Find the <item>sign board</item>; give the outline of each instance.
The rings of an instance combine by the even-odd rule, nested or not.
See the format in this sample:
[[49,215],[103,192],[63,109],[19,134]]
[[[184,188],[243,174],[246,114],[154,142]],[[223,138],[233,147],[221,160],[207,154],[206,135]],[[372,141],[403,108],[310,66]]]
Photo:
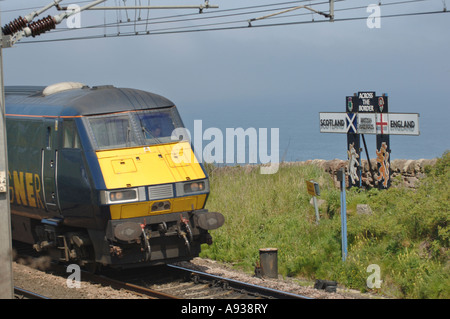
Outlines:
[[358,103],[357,112],[361,113],[362,112],[374,112],[376,111],[377,99],[375,92],[371,91],[369,92],[358,92]]
[[[385,93],[378,97],[374,91],[362,91],[346,97],[345,106],[345,113],[320,113],[320,133],[342,133],[347,135],[347,147],[348,163],[347,170],[349,178],[349,187],[362,187],[360,135],[362,137],[370,169],[372,171],[364,135],[369,134],[376,135],[376,151],[377,173],[371,175],[375,176],[380,189],[386,189],[390,187],[391,179],[390,161],[391,157],[390,140],[390,135],[419,135],[419,113],[389,113],[389,98]],[[314,185],[307,181],[308,193],[314,196],[315,199]]]
[[362,134],[373,134],[396,135],[419,135],[419,113],[326,113],[320,112],[320,133],[341,133],[345,134],[349,133]]
[[360,113],[359,115],[358,113],[357,130],[358,134],[375,134],[377,133],[376,120],[376,114],[374,113]]
[[389,133],[387,134],[394,135],[420,135],[419,128],[419,114],[415,113],[388,113],[388,125]]
[[346,113],[346,127],[347,133],[352,133],[356,134],[357,132],[357,113]]
[[319,184],[317,182],[311,181],[306,181],[307,189],[307,191],[310,195],[315,196],[320,196],[320,191]]
[[346,117],[346,113],[321,113],[323,112],[319,113],[320,117],[320,132],[323,133],[341,133],[346,134],[347,132]]

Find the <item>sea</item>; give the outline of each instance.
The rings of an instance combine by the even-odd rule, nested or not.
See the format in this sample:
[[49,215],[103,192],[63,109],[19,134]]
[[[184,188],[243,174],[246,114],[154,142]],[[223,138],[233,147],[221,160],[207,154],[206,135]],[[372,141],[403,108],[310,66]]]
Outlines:
[[[216,105],[212,106],[194,105],[188,105],[184,107],[178,107],[185,126],[190,133],[192,143],[197,154],[202,150],[203,160],[221,165],[236,165],[256,163],[305,161],[316,159],[330,160],[335,159],[347,160],[347,134],[331,133],[321,133],[319,125],[319,112],[345,112],[345,105],[338,108],[328,108],[294,107],[290,105],[275,107],[261,103],[256,105],[236,103],[232,105]],[[445,151],[450,150],[449,127],[448,123],[450,112],[446,107],[444,112],[440,111],[424,110],[419,112],[419,135],[390,135],[390,159],[431,159],[441,157]],[[246,133],[254,132],[251,139],[248,135],[242,149],[238,149],[238,141],[227,135],[227,129],[238,133],[240,127]],[[368,155],[370,159],[376,158],[376,135],[365,134]],[[361,159],[367,159],[366,151],[361,140]],[[245,160],[242,153],[245,149]]]

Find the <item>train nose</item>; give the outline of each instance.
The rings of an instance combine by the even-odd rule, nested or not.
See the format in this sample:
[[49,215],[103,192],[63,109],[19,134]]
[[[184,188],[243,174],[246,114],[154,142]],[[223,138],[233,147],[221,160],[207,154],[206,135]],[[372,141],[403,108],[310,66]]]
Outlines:
[[[134,187],[149,185],[158,185],[193,180],[204,179],[206,176],[194,155],[189,143],[185,142],[180,142],[181,146],[176,143],[122,149],[106,150],[96,151],[105,184],[107,189],[114,189]],[[176,150],[182,147],[185,149],[182,153],[191,161],[174,161],[172,157],[173,148]],[[175,155],[178,152],[174,151]]]

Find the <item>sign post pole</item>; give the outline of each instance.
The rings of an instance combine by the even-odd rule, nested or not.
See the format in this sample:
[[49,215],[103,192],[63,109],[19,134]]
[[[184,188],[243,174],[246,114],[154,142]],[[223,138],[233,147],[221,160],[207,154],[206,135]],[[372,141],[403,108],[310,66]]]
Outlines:
[[319,219],[320,219],[318,210],[318,206],[316,196],[313,196],[313,200],[315,209],[316,221],[317,224],[319,224]]
[[340,182],[341,194],[340,201],[341,199],[341,233],[342,253],[342,257],[343,261],[345,261],[347,257],[347,229],[346,206],[346,191],[345,172],[345,168],[341,168],[338,172],[337,177]]
[[0,232],[0,299],[11,299],[14,297],[12,263],[12,247],[10,213],[10,206],[8,188],[8,165],[7,152],[6,129],[5,107],[3,79],[3,54],[2,50],[3,46],[3,33],[0,29],[0,150]]
[[320,190],[319,185],[318,183],[311,180],[312,181],[306,181],[307,186],[307,190],[309,194],[313,196],[313,202],[315,209],[316,223],[319,224],[320,217],[319,216],[318,205],[316,197],[320,195]]

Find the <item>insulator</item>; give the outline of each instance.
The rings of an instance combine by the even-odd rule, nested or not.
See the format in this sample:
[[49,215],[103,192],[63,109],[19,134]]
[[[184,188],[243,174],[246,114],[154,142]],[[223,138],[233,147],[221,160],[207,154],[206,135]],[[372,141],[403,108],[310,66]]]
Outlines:
[[31,35],[34,37],[41,34],[56,28],[56,24],[53,18],[49,15],[49,16],[36,21],[30,24],[28,24],[28,29],[29,27],[31,31]]
[[19,16],[20,17],[16,19],[8,24],[5,25],[2,29],[4,35],[10,35],[17,32],[22,30],[27,25],[27,21],[26,19]]

